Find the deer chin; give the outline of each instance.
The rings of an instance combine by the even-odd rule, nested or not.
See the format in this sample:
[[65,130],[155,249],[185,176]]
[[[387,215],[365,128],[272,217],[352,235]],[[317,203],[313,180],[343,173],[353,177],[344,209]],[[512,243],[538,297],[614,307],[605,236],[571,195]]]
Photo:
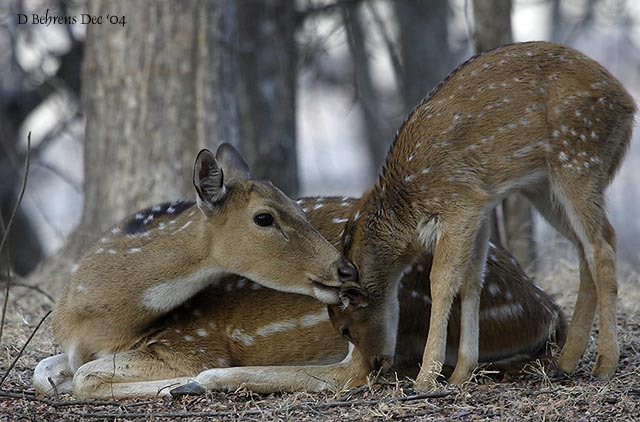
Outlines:
[[322,284],[319,282],[312,280],[312,286],[313,296],[320,301],[326,304],[336,305],[340,303],[339,293],[340,289],[337,287],[333,287]]

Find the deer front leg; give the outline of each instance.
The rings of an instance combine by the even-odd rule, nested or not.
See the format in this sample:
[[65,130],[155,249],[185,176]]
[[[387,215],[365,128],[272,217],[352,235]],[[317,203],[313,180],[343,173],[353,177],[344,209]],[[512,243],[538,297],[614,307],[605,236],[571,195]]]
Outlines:
[[484,280],[489,237],[489,225],[481,229],[477,239],[472,261],[464,275],[464,280],[460,291],[461,305],[460,339],[456,367],[449,380],[453,384],[461,384],[466,382],[477,365],[479,354],[479,312],[481,291]]
[[73,378],[73,371],[70,366],[67,354],[64,353],[46,358],[39,362],[34,371],[33,379],[33,383],[38,394],[47,395],[52,395],[56,393],[71,393]]
[[258,393],[289,392],[303,391],[310,392],[317,392],[329,390],[339,390],[345,388],[352,388],[364,384],[369,371],[364,359],[355,347],[350,344],[350,353],[341,363],[326,365],[294,366],[278,366],[217,368],[204,371],[187,384],[171,390],[171,394],[175,396],[190,394],[201,394],[208,390],[234,391],[239,388],[245,388]]
[[154,397],[168,394],[171,387],[189,382],[190,378],[186,377],[180,378],[174,378],[181,375],[181,371],[174,368],[175,362],[166,362],[158,357],[141,350],[131,350],[100,358],[89,362],[80,367],[73,378],[73,395],[81,399],[106,399]]
[[[469,230],[470,221],[482,221],[478,218],[465,220],[460,224],[448,224],[444,226],[435,249],[432,268],[430,277],[431,283],[432,304],[429,331],[421,368],[415,383],[416,389],[427,390],[437,388],[445,358],[448,320],[454,298],[458,293],[464,277],[474,257],[475,243],[479,230],[474,227]],[[467,378],[469,374],[462,374],[471,366],[476,364],[472,362],[474,355],[467,355],[469,350],[459,352],[465,354],[463,361],[457,363],[464,365],[464,369],[457,370],[456,379]],[[477,330],[477,305],[472,301],[480,299],[474,299],[466,303],[466,314],[476,311],[475,321]],[[479,335],[475,333],[466,333],[466,342],[470,342]],[[477,345],[474,359],[477,361]],[[462,327],[462,334],[466,329]],[[472,326],[469,331],[474,331]]]

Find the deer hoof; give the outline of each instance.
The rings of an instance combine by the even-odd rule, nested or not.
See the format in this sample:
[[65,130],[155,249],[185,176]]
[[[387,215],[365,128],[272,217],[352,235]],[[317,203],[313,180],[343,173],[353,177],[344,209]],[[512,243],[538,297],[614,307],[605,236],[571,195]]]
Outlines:
[[176,397],[180,397],[190,395],[203,395],[206,391],[204,387],[199,384],[195,382],[191,382],[189,383],[175,388],[170,391],[171,396]]

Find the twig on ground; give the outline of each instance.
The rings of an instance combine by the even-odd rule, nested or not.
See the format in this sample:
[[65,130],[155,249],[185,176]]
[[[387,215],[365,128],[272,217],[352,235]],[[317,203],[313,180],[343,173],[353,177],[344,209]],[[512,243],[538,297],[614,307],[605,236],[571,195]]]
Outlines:
[[124,404],[120,401],[81,400],[53,400],[37,396],[33,392],[26,391],[18,393],[14,392],[0,390],[0,397],[22,399],[46,404],[55,408],[61,407],[80,406],[90,405],[95,406],[134,407],[156,403],[158,400],[147,401],[135,403]]
[[51,377],[47,377],[47,379],[49,383],[52,387],[54,394],[55,400],[58,401],[59,401],[59,393],[57,387],[55,383]]
[[0,381],[0,388],[22,355],[27,346],[31,341],[39,329],[46,319],[51,313],[53,311],[49,310],[40,321],[32,332],[31,334],[20,350],[18,354],[9,367]]

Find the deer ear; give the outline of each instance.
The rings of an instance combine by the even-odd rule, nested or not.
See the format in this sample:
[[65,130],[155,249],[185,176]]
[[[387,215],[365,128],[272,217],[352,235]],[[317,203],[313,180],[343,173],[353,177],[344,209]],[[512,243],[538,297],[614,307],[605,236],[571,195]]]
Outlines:
[[340,288],[339,297],[344,307],[351,306],[360,307],[364,307],[368,306],[369,302],[369,296],[366,290],[360,286],[354,283],[347,283]]
[[198,195],[198,205],[201,210],[206,213],[211,212],[224,198],[226,193],[226,189],[224,185],[224,177],[223,172],[212,152],[206,149],[204,149],[199,152],[194,165],[193,178],[193,182]]
[[249,179],[250,175],[249,167],[238,151],[231,145],[227,143],[223,143],[219,147],[216,154],[216,158],[225,175],[227,184],[231,181],[245,181]]

